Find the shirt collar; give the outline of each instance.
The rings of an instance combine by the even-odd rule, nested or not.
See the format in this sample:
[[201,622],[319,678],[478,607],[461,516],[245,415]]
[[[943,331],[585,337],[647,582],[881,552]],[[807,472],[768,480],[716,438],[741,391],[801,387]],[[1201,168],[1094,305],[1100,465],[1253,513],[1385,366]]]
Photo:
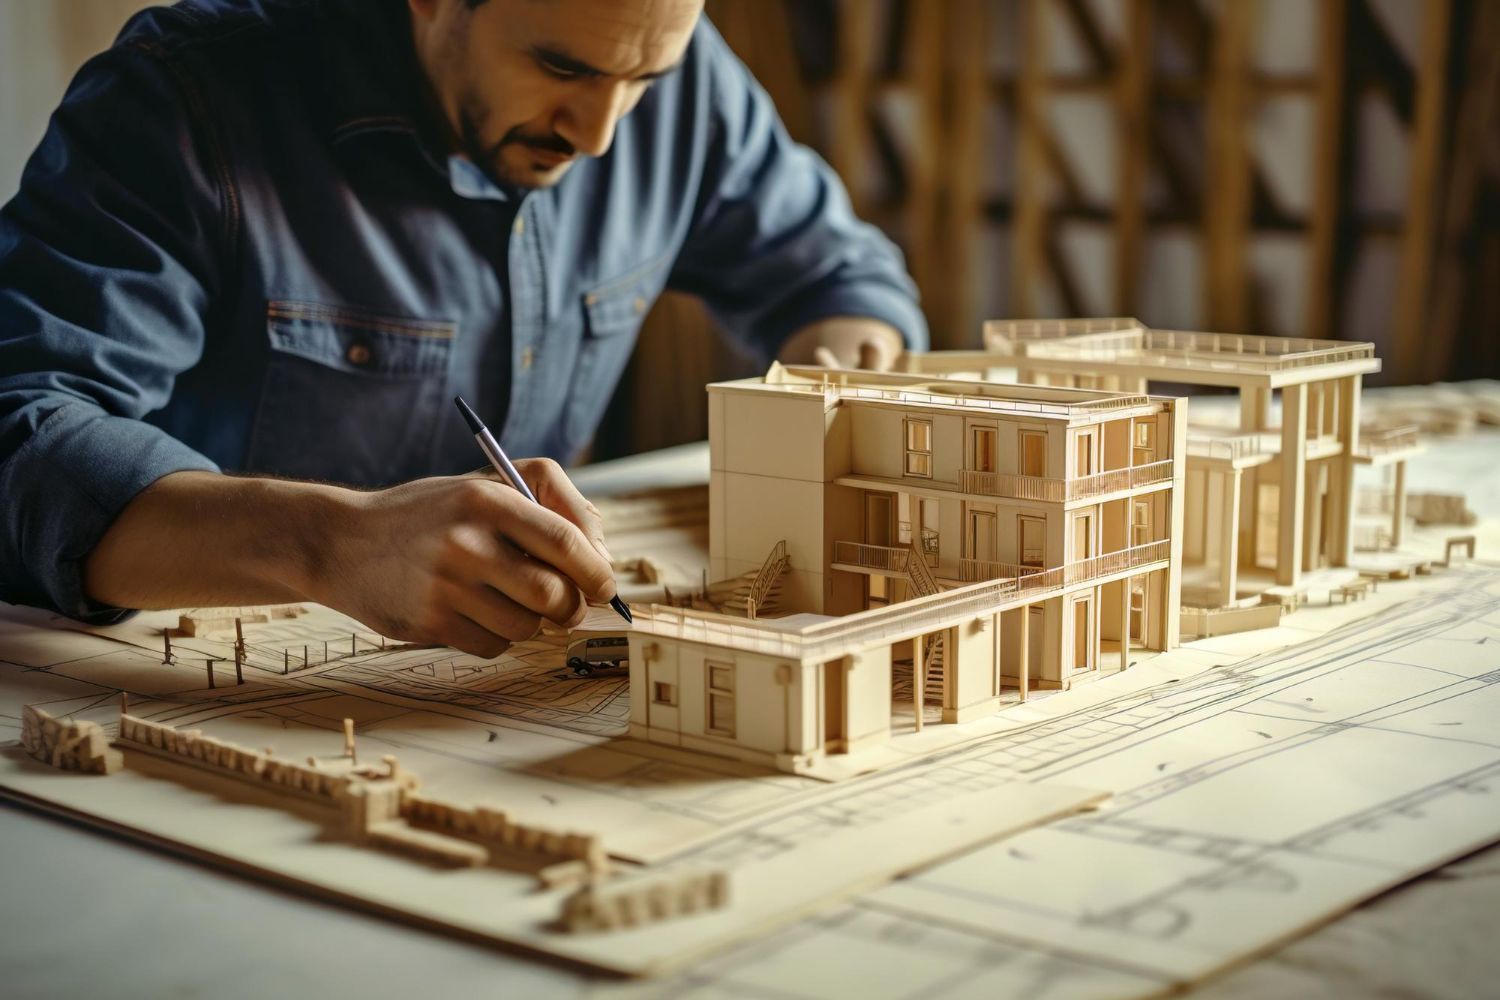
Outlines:
[[425,105],[423,95],[424,82],[412,45],[407,0],[327,0],[331,35],[328,62],[328,117],[331,139],[337,146],[370,134],[402,134],[410,137],[437,171],[445,176],[454,193],[464,198],[507,202],[517,200],[514,194],[494,182],[469,159],[449,153]]

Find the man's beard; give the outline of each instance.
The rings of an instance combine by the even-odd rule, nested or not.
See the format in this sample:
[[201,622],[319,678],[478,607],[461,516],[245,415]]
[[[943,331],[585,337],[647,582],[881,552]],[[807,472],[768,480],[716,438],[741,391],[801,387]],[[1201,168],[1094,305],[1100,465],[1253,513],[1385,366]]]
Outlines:
[[512,128],[497,142],[487,144],[483,139],[483,124],[489,117],[488,110],[474,94],[468,93],[460,100],[458,111],[461,144],[464,154],[492,181],[503,187],[507,186],[523,188],[545,186],[538,182],[534,171],[525,171],[524,176],[514,176],[504,168],[503,155],[507,148],[517,146],[546,153],[573,156],[577,150],[570,142],[555,133],[542,134],[528,133],[519,125]]

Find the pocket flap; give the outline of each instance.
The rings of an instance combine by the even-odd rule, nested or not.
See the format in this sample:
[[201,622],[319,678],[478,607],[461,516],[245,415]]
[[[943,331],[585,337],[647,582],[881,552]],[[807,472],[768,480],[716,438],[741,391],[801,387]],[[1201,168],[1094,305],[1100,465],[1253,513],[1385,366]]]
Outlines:
[[392,317],[350,307],[276,299],[267,305],[267,332],[272,349],[342,371],[398,377],[423,376],[445,372],[451,344],[457,333],[457,322]]
[[581,294],[587,321],[587,334],[591,336],[610,336],[636,331],[662,288],[662,272],[674,259],[668,254],[624,276],[605,282]]

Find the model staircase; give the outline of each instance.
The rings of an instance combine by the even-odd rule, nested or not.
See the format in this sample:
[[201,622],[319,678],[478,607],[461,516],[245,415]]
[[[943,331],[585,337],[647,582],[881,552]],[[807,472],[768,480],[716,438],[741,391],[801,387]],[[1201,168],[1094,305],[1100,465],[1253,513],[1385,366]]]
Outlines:
[[924,701],[931,700],[941,701],[943,686],[944,662],[945,662],[943,632],[930,634],[924,646]]
[[[924,644],[922,669],[924,681],[923,700],[927,700],[936,691],[940,700],[943,687],[944,647],[943,632],[930,634]],[[918,598],[937,594],[943,589],[932,574],[924,554],[913,541],[907,563],[907,573],[913,595]]]
[[784,539],[776,544],[759,570],[748,571],[740,576],[710,585],[708,599],[722,613],[740,615],[753,619],[779,608],[782,580],[789,563]]

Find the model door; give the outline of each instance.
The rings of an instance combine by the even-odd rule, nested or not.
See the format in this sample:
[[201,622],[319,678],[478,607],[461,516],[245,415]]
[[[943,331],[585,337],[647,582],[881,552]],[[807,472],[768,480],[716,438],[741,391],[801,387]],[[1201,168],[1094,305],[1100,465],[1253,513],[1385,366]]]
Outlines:
[[993,427],[973,427],[971,435],[971,445],[970,468],[976,472],[993,473],[997,468],[997,448],[998,430]]
[[1075,442],[1075,476],[1079,478],[1087,477],[1094,474],[1094,434],[1090,432],[1081,432],[1076,435]]
[[865,543],[871,545],[888,547],[894,545],[894,522],[892,496],[886,493],[868,492],[866,498]]
[[1091,601],[1086,598],[1074,601],[1073,607],[1074,615],[1074,642],[1073,665],[1076,670],[1089,670],[1093,664],[1091,606]]
[[1146,641],[1147,601],[1147,581],[1145,577],[1133,577],[1130,581],[1130,635],[1132,642],[1144,648]]
[[1041,607],[1031,607],[1027,609],[1028,616],[1027,643],[1028,649],[1027,653],[1030,673],[1034,676],[1040,676],[1043,670],[1043,658],[1045,647],[1045,609]]
[[995,557],[996,513],[989,511],[970,511],[970,524],[968,554],[971,559],[993,561]]
[[1045,563],[1045,523],[1044,519],[1021,515],[1017,517],[1018,527],[1018,551],[1020,565],[1024,567],[1042,568]]
[[1093,545],[1092,516],[1088,514],[1076,514],[1074,518],[1074,538],[1073,557],[1076,562],[1091,558],[1094,554]]

